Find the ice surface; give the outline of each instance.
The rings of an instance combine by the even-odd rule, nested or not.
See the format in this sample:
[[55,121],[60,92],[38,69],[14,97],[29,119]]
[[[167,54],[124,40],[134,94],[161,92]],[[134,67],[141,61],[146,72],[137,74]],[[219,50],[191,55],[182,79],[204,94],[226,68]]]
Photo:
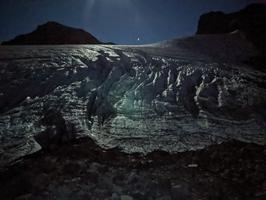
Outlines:
[[0,164],[5,165],[23,156],[37,151],[45,144],[51,142],[63,142],[77,137],[90,136],[101,146],[105,148],[119,147],[122,151],[147,153],[157,149],[174,152],[200,149],[212,144],[232,139],[261,144],[265,143],[265,108],[266,96],[265,81],[266,73],[254,70],[243,62],[255,53],[248,42],[234,35],[220,35],[180,39],[158,44],[142,46],[106,46],[102,45],[42,46],[0,47]]

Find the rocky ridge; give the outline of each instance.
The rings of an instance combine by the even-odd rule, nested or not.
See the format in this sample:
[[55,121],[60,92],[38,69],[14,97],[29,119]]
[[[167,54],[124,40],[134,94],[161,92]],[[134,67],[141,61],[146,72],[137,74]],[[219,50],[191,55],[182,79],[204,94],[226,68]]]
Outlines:
[[101,44],[101,42],[91,34],[81,29],[74,28],[66,26],[56,22],[50,21],[46,23],[38,26],[37,29],[30,33],[20,35],[8,41],[2,42],[2,45],[49,45],[82,44]]
[[253,65],[260,65],[261,69],[265,69],[264,65],[265,61],[266,49],[266,41],[265,37],[266,33],[266,4],[252,4],[237,12],[229,13],[227,14],[219,11],[206,13],[201,16],[199,21],[197,30],[197,34],[201,35],[204,34],[220,34],[229,33],[237,30],[244,34],[248,40],[252,42],[257,49],[259,53],[256,57],[251,58],[250,61]]

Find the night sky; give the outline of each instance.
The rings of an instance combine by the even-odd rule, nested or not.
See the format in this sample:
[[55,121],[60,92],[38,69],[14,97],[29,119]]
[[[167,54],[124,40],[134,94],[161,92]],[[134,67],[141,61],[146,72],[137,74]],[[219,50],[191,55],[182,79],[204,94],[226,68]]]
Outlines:
[[91,33],[99,39],[106,42],[113,42],[119,44],[137,44],[150,43],[177,37],[181,37],[191,35],[195,33],[199,17],[202,13],[220,10],[226,12],[236,11],[244,7],[250,3],[259,2],[255,0],[0,0],[0,41],[8,40],[19,34],[31,32],[39,25],[49,21],[56,21],[65,25],[81,28]]

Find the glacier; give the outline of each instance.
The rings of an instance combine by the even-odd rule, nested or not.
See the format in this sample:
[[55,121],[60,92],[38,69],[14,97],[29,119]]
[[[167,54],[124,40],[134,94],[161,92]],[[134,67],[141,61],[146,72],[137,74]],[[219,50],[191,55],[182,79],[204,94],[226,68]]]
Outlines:
[[234,139],[250,143],[265,144],[266,126],[266,71],[255,69],[246,61],[256,54],[256,49],[238,32],[229,34],[196,36],[146,45],[69,45],[47,46],[0,46],[0,166],[5,166],[52,144],[56,145],[70,141],[77,138],[90,137],[103,149],[117,148],[126,153],[141,153],[146,154],[155,150],[161,150],[169,152],[180,152],[201,149],[211,145]]

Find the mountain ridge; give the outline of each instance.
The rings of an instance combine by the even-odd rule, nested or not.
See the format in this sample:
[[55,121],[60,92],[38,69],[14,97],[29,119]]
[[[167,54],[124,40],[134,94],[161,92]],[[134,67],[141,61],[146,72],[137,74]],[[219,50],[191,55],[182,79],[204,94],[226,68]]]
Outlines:
[[29,33],[24,34],[16,36],[15,38],[8,41],[6,41],[2,42],[2,45],[50,45],[71,44],[102,44],[102,42],[98,40],[98,39],[88,32],[84,30],[79,28],[75,28],[68,26],[66,26],[57,22],[53,21],[48,21],[47,23],[39,25],[35,30]]
[[198,35],[207,34],[216,34],[229,33],[238,30],[245,34],[246,37],[260,50],[266,52],[266,44],[265,40],[266,30],[266,4],[251,4],[237,12],[230,13],[226,13],[219,11],[212,11],[204,14],[200,16],[200,17],[196,34]]

